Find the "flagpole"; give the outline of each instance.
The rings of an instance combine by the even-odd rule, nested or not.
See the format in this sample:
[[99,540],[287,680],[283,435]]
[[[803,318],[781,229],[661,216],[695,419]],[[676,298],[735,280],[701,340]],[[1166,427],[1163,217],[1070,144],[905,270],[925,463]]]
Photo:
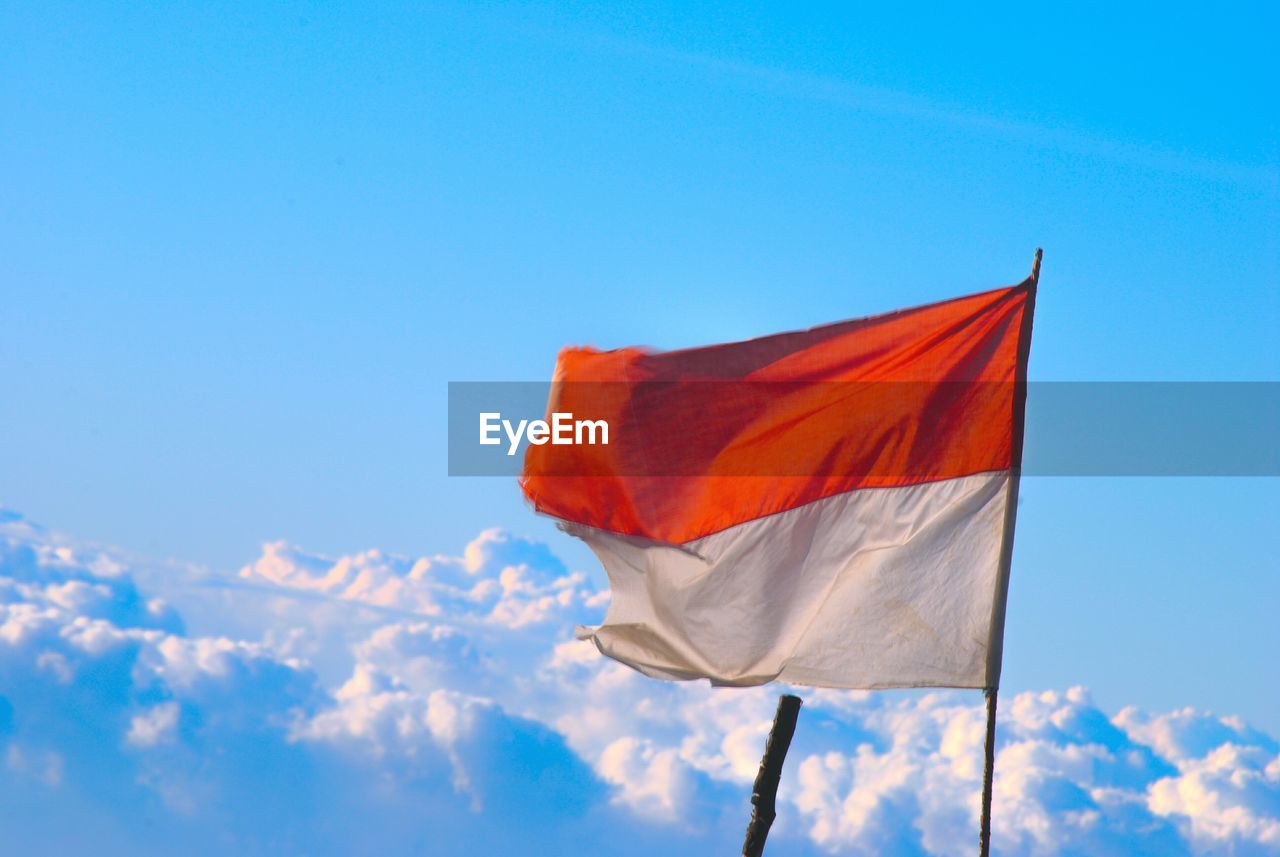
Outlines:
[[[989,857],[991,824],[991,808],[993,787],[995,735],[998,689],[997,685],[984,688],[986,707],[986,726],[984,746],[984,766],[980,829],[980,857]],[[1042,248],[1037,248],[1034,254],[1031,273],[1029,278],[1033,291],[1038,284],[1043,253]],[[1016,506],[1016,492],[1013,501]]]
[[997,687],[989,687],[984,690],[987,717],[984,750],[985,756],[984,765],[980,836],[980,857],[989,857],[991,810],[993,784],[995,729],[997,702]]
[[793,736],[802,700],[797,696],[787,694],[780,697],[774,720],[767,741],[765,751],[754,784],[751,799],[753,809],[742,850],[743,857],[761,857],[769,830],[776,816],[776,795],[784,760]]

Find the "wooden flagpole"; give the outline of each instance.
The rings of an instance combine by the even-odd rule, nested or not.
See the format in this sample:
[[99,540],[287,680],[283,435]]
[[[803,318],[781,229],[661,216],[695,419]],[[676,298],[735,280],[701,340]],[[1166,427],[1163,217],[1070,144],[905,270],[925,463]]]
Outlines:
[[[986,704],[986,727],[984,747],[984,767],[980,830],[980,857],[989,857],[990,843],[991,809],[993,786],[995,733],[998,689],[995,685],[984,689]],[[1043,252],[1041,248],[1036,248],[1030,278],[1033,288],[1038,284]]]
[[761,857],[769,830],[776,816],[776,795],[784,760],[795,730],[798,714],[802,701],[797,695],[781,695],[758,773],[754,783],[751,801],[754,807],[742,849],[743,857]]
[[993,784],[995,729],[997,702],[997,688],[989,687],[984,690],[987,716],[984,751],[985,755],[981,815],[980,838],[980,857],[989,857],[991,810]]

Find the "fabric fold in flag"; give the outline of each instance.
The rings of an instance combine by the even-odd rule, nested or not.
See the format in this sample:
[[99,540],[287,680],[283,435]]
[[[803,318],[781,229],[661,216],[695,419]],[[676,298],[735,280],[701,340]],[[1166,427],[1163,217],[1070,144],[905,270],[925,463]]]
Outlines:
[[754,685],[780,680],[800,685],[850,688],[998,686],[1021,453],[1027,359],[1036,282],[887,314],[738,343],[676,351],[565,349],[558,360],[548,410],[608,421],[609,444],[529,446],[521,486],[532,505],[591,546],[609,576],[612,599],[602,626],[578,630],[604,654],[654,677],[678,680],[704,678],[721,685]]

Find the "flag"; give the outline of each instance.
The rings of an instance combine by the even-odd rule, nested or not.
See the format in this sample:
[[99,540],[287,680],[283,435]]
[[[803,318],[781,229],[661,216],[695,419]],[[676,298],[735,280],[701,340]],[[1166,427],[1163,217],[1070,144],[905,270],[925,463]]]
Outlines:
[[612,599],[602,625],[577,630],[603,653],[650,676],[675,680],[706,678],[716,685],[747,686],[778,680],[800,685],[843,688],[998,687],[1022,445],[1026,373],[1036,279],[1013,286],[882,315],[741,342],[679,351],[564,349],[556,365],[547,412],[607,422],[607,442],[573,442],[569,432],[527,450],[520,484],[529,502],[591,547],[609,576]]

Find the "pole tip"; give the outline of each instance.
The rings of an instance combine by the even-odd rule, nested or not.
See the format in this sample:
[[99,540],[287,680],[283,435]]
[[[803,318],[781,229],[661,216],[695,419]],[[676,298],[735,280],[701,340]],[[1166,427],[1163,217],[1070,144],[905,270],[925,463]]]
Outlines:
[[1032,282],[1038,282],[1043,252],[1042,248],[1036,248],[1034,256],[1031,276]]

